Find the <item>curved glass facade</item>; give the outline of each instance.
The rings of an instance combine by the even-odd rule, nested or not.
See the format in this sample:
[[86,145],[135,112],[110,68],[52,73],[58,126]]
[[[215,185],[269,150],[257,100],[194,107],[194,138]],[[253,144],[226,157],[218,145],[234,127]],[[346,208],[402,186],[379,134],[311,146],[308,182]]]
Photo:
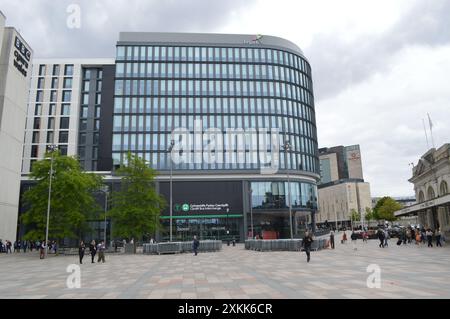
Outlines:
[[[307,61],[299,54],[272,48],[254,47],[242,47],[126,45],[117,46],[115,94],[113,129],[113,160],[116,165],[124,159],[124,154],[130,151],[148,160],[155,169],[166,170],[170,168],[168,149],[172,138],[171,133],[176,127],[184,127],[193,133],[195,120],[202,120],[202,130],[213,127],[225,133],[229,129],[279,129],[279,141],[281,146],[288,139],[292,148],[280,154],[279,168],[305,171],[319,174],[318,154],[313,93],[310,67]],[[173,166],[173,170],[251,170],[260,168],[260,160],[250,160],[250,150],[244,149],[243,161],[208,163],[191,161]],[[234,156],[239,157],[236,150]],[[195,156],[194,151],[189,156]]]
[[[290,182],[290,188],[288,182],[269,181],[265,182],[251,182],[252,196],[252,209],[264,209],[268,210],[281,209],[285,209],[289,207],[288,203],[290,199],[292,209],[317,209],[317,188],[315,184],[303,182]],[[288,195],[290,190],[290,196]]]

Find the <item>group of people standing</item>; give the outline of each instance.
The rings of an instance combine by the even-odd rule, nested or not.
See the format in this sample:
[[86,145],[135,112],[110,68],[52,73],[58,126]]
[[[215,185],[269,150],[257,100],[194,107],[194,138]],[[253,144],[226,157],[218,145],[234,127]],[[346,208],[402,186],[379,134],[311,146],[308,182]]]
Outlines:
[[89,252],[91,256],[91,263],[95,263],[94,259],[97,254],[98,258],[97,262],[100,262],[105,263],[105,254],[106,246],[104,241],[103,240],[96,244],[95,240],[92,240],[90,244],[86,245],[84,241],[80,241],[79,248],[78,246],[79,258],[80,264],[84,263],[82,262],[84,257],[86,248],[89,248]]
[[[433,247],[433,237],[436,242],[436,247],[442,247],[443,234],[440,229],[433,231],[429,228],[425,230],[424,228],[421,229],[409,227],[409,228],[404,229],[398,234],[398,238],[397,245],[402,245],[410,244],[414,241],[416,245],[423,244],[428,244],[428,247]],[[380,228],[377,232],[377,236],[380,242],[379,247],[382,248],[388,247],[388,241],[390,238],[389,232],[385,229]]]
[[39,241],[28,241],[18,240],[13,243],[7,239],[4,244],[0,239],[0,253],[4,253],[8,254],[15,253],[20,253],[22,250],[24,254],[28,251],[32,252],[33,250],[37,250],[41,253],[39,255],[42,260],[45,256],[45,249],[49,246],[49,252],[53,252],[54,254],[58,254],[58,245],[56,241],[52,241],[47,244],[46,245],[45,240]]

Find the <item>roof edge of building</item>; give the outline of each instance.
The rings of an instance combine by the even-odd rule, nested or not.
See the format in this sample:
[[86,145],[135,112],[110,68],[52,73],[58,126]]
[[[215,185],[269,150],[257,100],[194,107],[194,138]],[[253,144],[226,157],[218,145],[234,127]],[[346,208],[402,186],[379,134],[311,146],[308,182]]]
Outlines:
[[257,39],[258,35],[244,34],[209,33],[168,32],[120,32],[118,44],[138,42],[147,43],[175,43],[206,44],[229,45],[237,46],[242,45],[251,45],[257,47],[272,46],[289,49],[298,53],[303,57],[305,57],[303,52],[299,46],[288,40],[280,37],[268,35],[261,35],[261,39]]

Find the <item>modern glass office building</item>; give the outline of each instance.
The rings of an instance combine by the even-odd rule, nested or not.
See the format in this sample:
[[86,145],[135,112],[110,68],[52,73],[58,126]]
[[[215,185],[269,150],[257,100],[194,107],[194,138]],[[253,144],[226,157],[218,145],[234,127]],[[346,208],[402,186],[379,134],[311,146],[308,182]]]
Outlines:
[[[117,48],[112,137],[112,161],[115,166],[126,160],[126,153],[130,151],[147,160],[152,167],[159,171],[158,190],[169,200],[169,176],[173,171],[173,232],[175,237],[188,238],[197,233],[202,238],[223,238],[229,236],[243,239],[251,235],[252,223],[255,236],[286,238],[290,236],[289,206],[291,206],[294,235],[299,236],[306,226],[314,227],[314,215],[317,205],[316,185],[319,177],[318,153],[313,91],[310,65],[300,49],[293,43],[277,37],[262,36],[215,34],[155,33],[121,33]],[[163,217],[163,223],[168,227],[169,207]],[[173,140],[177,152],[168,152]],[[268,167],[274,168],[270,174],[263,170]],[[160,235],[166,239],[168,229]],[[211,142],[217,147],[211,151]]]
[[[28,173],[34,160],[42,159],[49,144],[57,144],[65,154],[77,156],[85,170],[101,173],[113,191],[120,187],[120,178],[113,173],[130,152],[142,157],[159,173],[156,179],[157,190],[170,202],[170,179],[173,179],[172,204],[162,214],[163,229],[156,237],[160,240],[168,239],[171,219],[174,239],[191,239],[194,234],[203,239],[211,238],[224,239],[233,237],[243,240],[249,236],[261,236],[265,238],[288,238],[292,235],[300,236],[306,227],[314,228],[317,205],[317,183],[319,179],[319,165],[313,91],[310,65],[299,48],[287,40],[270,36],[174,33],[121,33],[117,43],[115,60],[35,60],[30,93],[23,173]],[[22,191],[33,185],[25,176],[22,183]],[[105,227],[99,227],[97,237],[103,237]]]

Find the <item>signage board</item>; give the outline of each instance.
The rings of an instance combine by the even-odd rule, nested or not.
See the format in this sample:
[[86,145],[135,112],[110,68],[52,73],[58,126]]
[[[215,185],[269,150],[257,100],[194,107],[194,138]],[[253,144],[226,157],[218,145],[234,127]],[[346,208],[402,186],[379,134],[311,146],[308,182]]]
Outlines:
[[[206,181],[183,181],[181,182],[173,182],[173,206],[172,215],[177,216],[206,215],[224,215],[225,218],[227,214],[241,214],[243,210],[242,187],[242,182],[238,181],[222,181],[218,182]],[[165,198],[167,203],[170,203],[170,186],[168,182],[160,182],[160,192]],[[169,207],[166,207],[162,215],[166,216],[169,215]]]
[[31,51],[16,34],[14,41],[13,54],[13,64],[16,69],[25,77],[27,77],[31,61]]

